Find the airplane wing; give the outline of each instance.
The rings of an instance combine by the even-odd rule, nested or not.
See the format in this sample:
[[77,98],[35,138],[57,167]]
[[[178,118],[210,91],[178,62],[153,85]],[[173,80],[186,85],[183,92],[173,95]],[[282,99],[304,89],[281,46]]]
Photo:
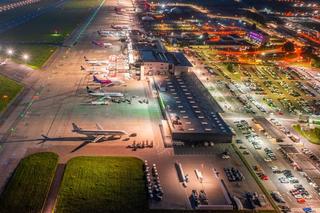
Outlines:
[[109,98],[107,96],[103,96],[97,99],[99,101],[105,101],[103,100],[107,99]]
[[104,135],[100,135],[96,137],[92,142],[93,143],[95,143],[99,141],[100,140],[105,137]]
[[104,130],[104,129],[100,124],[96,123],[96,126],[98,130]]

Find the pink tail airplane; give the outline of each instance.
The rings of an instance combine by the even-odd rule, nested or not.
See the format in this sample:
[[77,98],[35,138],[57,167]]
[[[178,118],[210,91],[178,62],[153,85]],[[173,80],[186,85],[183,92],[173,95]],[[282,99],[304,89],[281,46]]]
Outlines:
[[104,86],[108,86],[119,85],[124,84],[124,82],[118,79],[112,78],[113,79],[105,77],[103,78],[98,77],[100,76],[93,75],[93,81],[97,83],[99,83]]

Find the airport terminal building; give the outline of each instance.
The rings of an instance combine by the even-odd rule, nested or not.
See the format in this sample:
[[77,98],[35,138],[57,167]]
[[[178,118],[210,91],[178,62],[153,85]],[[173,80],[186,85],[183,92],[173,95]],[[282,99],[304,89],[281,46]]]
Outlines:
[[231,143],[233,135],[228,125],[227,125],[219,114],[222,110],[209,93],[197,78],[194,73],[189,72],[187,73],[182,73],[181,75],[159,76],[154,77],[158,88],[159,98],[161,108],[166,118],[168,129],[170,129],[173,142],[174,141],[180,141],[190,143],[208,142],[217,143]]
[[137,43],[135,47],[137,61],[140,66],[140,79],[144,79],[147,76],[152,76],[155,81],[159,101],[162,112],[166,119],[162,124],[164,129],[168,129],[170,133],[171,137],[174,142],[180,141],[190,143],[208,142],[219,143],[230,143],[232,140],[232,132],[219,113],[223,111],[208,91],[194,74],[188,70],[193,66],[182,52],[170,52],[165,49],[160,41],[157,40],[153,42],[143,43]]
[[181,73],[188,72],[190,67],[192,67],[192,65],[182,52],[168,52],[163,46],[160,41],[157,40],[151,44],[138,44],[136,49],[137,49],[138,60],[140,63],[140,79],[144,79],[146,75],[168,75],[166,74],[180,75]]

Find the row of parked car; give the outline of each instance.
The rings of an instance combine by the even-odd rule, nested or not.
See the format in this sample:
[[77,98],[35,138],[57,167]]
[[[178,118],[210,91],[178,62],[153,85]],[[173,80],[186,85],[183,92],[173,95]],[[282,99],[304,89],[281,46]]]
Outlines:
[[163,192],[162,187],[160,183],[160,180],[156,166],[156,164],[153,164],[150,172],[150,169],[148,165],[148,163],[145,159],[144,166],[144,171],[146,178],[147,182],[147,186],[148,194],[150,199],[154,199],[158,201],[160,201],[162,200]]
[[245,136],[248,140],[253,146],[254,148],[258,150],[262,149],[261,142],[262,142],[259,136],[258,136],[253,128],[249,126],[248,122],[244,120],[240,120],[242,121],[236,121],[234,122],[239,130],[241,130],[242,134],[245,135]]
[[264,150],[267,156],[267,158],[273,161],[277,160],[277,158],[274,152],[269,148],[265,148]]
[[308,157],[312,160],[313,160],[313,161],[320,170],[320,158],[313,153],[312,151],[307,148],[302,148],[302,152]]
[[245,179],[243,175],[238,169],[232,167],[230,168],[224,168],[225,173],[227,177],[230,182],[241,181]]
[[267,202],[266,204],[266,199],[264,195],[260,194],[260,196],[257,192],[251,193],[252,192],[247,192],[245,195],[249,205],[251,209],[255,209],[257,207],[255,206],[261,207],[266,206]]
[[284,170],[283,173],[285,177],[284,178],[286,179],[283,179],[289,181],[284,183],[289,183],[293,184],[294,188],[295,189],[290,190],[291,195],[295,197],[298,203],[305,203],[305,199],[311,199],[312,197],[308,191],[300,184],[298,179],[295,177],[294,176],[290,170]]
[[269,180],[269,178],[262,169],[259,165],[255,165],[257,166],[253,166],[254,171],[256,172],[257,176],[260,176],[258,177],[262,180]]
[[208,205],[208,201],[206,193],[205,194],[204,190],[200,190],[198,194],[198,191],[194,189],[193,188],[191,196],[193,200],[196,207],[200,205]]
[[295,184],[294,187],[294,189],[290,190],[291,195],[295,197],[298,203],[305,203],[305,199],[312,199],[312,197],[308,191],[300,184]]

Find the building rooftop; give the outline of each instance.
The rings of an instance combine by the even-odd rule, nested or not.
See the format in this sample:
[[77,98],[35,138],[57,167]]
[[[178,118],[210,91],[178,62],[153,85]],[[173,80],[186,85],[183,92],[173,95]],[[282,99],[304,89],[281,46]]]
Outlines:
[[176,66],[185,66],[192,67],[192,65],[182,52],[168,52],[159,40],[157,40],[149,44],[144,43],[138,44],[136,44],[136,47],[139,52],[140,56],[140,59],[144,62],[151,62],[168,63],[172,64]]
[[142,61],[147,62],[160,62],[167,63],[168,61],[168,60],[165,54],[161,52],[157,52],[152,50],[143,50],[141,51],[140,52],[140,56]]
[[168,58],[170,63],[175,65],[176,66],[185,66],[192,67],[192,65],[189,61],[185,56],[183,53],[179,52],[168,52],[167,55]]
[[184,55],[183,53],[179,52],[164,52],[166,53],[156,51],[154,50],[141,50],[140,53],[140,57],[143,62],[153,62],[168,63],[173,64],[176,66],[185,66],[192,67],[192,65],[189,61]]
[[170,118],[170,121],[179,120],[179,125],[173,123],[173,133],[186,134],[193,135],[192,140],[196,141],[205,138],[212,138],[212,136],[225,136],[228,138],[232,137],[231,131],[219,114],[219,109],[216,109],[212,104],[211,105],[198,88],[190,75],[182,75],[180,76],[160,77],[156,77],[156,81],[159,87],[163,88],[165,90],[160,91],[160,97],[164,103],[165,108]]

